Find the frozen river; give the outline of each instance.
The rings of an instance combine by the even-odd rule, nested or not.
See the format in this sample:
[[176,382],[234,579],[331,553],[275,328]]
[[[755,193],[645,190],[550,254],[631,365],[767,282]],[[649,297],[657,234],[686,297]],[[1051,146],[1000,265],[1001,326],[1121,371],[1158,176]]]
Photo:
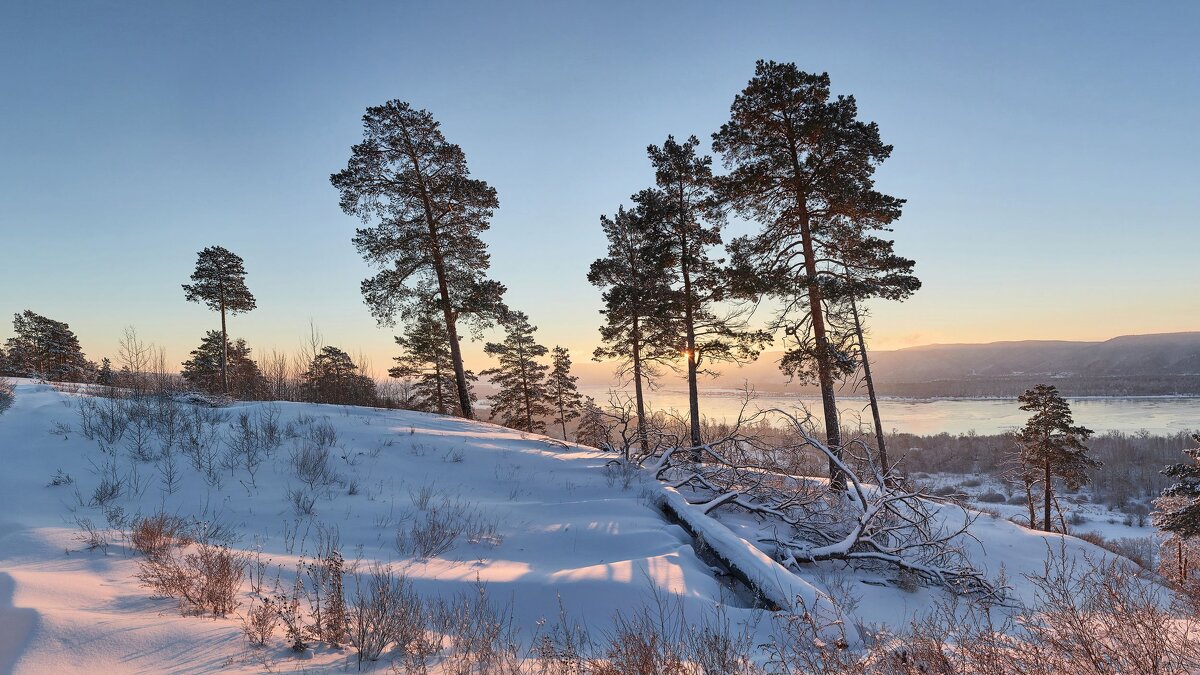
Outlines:
[[[880,402],[884,428],[919,434],[976,432],[982,434],[992,434],[1011,430],[1022,425],[1029,416],[1014,399],[935,399],[931,400],[887,399]],[[1132,433],[1142,429],[1158,435],[1200,429],[1200,398],[1156,397],[1152,398],[1086,398],[1070,400],[1076,422],[1099,432],[1114,430]],[[741,405],[739,391],[701,391],[701,411],[707,418],[735,420]],[[750,407],[791,409],[802,404],[819,417],[820,399],[810,395],[759,394]],[[666,388],[648,393],[647,400],[651,409],[687,411],[687,391]],[[841,398],[838,403],[846,424],[859,415],[869,425],[871,416],[865,398]],[[603,404],[608,398],[608,388],[587,386],[580,390]]]

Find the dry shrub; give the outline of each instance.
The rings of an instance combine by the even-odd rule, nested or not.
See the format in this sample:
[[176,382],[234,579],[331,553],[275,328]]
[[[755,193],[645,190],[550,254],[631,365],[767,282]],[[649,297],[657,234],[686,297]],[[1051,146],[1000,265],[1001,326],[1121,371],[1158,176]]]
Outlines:
[[217,616],[223,616],[237,608],[238,603],[236,596],[244,578],[249,559],[245,553],[231,550],[228,546],[202,541],[195,545],[195,551],[184,553],[167,548],[151,555],[139,562],[138,580],[159,595],[177,599],[184,614],[209,612]]
[[348,608],[349,641],[358,651],[358,662],[375,661],[389,644],[394,644],[396,650],[405,653],[424,639],[425,615],[423,603],[405,576],[396,574],[390,567],[375,566],[367,575],[355,575],[355,598]]
[[265,646],[273,635],[276,628],[280,621],[280,608],[271,598],[264,598],[259,604],[252,603],[247,613],[243,618],[242,630],[251,646],[258,647]]
[[476,672],[497,673],[515,673],[521,671],[522,649],[519,637],[519,630],[514,624],[510,606],[498,606],[489,599],[486,586],[477,582],[474,592],[464,592],[449,601],[440,599],[430,605],[431,622],[435,631],[449,640],[449,649],[440,665],[445,672],[454,675],[469,675]]
[[135,521],[131,531],[131,544],[135,550],[148,555],[154,555],[165,551],[177,542],[182,543],[188,542],[187,537],[183,535],[183,521],[178,517],[163,513],[159,513],[154,515],[140,518]]
[[1137,575],[1129,562],[1119,559],[1069,559],[1061,551],[1050,554],[1043,574],[1027,576],[1037,589],[1036,602],[1011,614],[969,598],[955,598],[937,605],[931,613],[902,634],[878,639],[864,652],[837,646],[821,635],[830,622],[790,618],[769,646],[772,671],[791,673],[829,673],[875,675],[914,675],[932,673],[969,673],[973,675],[1023,675],[1139,673],[1173,675],[1200,672],[1200,623],[1193,615],[1171,613],[1167,590],[1154,581]]

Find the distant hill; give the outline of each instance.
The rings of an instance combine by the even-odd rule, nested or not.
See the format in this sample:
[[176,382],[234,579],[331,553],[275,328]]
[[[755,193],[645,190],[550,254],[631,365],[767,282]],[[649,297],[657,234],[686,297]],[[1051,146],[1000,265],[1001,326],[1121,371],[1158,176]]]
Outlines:
[[[938,344],[871,353],[872,365],[878,388],[883,395],[927,397],[948,396],[1015,396],[1036,383],[1049,381],[1071,396],[1200,394],[1200,331],[1162,334],[1121,336],[1100,342],[1066,341],[1015,341],[980,344]],[[761,391],[804,391],[812,388],[788,385],[777,367],[781,352],[767,352],[754,364],[726,371],[718,381],[724,387],[748,381]]]

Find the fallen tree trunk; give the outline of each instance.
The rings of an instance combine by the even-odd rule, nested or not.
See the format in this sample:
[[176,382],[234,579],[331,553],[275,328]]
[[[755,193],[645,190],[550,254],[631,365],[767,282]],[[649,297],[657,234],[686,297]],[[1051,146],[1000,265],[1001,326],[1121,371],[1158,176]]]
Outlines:
[[794,574],[750,543],[741,538],[724,525],[694,507],[682,495],[672,488],[664,486],[661,507],[668,518],[682,527],[702,546],[712,553],[732,575],[752,590],[763,604],[771,611],[792,610],[801,606],[811,609],[828,601],[823,593]]

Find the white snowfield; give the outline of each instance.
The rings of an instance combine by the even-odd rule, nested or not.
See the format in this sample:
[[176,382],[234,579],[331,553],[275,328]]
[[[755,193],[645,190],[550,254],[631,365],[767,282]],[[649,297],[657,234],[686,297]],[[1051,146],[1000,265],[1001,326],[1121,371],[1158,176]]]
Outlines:
[[[539,622],[556,623],[561,609],[597,634],[608,629],[614,612],[630,613],[653,602],[654,593],[680,604],[692,620],[724,604],[733,622],[748,621],[757,614],[695,553],[690,536],[656,509],[657,500],[683,498],[641,475],[627,487],[606,474],[607,454],[487,424],[412,412],[292,403],[244,403],[224,409],[233,423],[239,414],[277,414],[281,425],[301,427],[328,421],[337,432],[331,462],[337,481],[311,490],[297,479],[289,459],[294,441],[286,439],[252,477],[244,470],[222,470],[219,487],[211,485],[183,456],[177,458],[181,478],[171,494],[154,462],[132,460],[123,441],[113,451],[126,489],[113,502],[130,517],[164,512],[233,528],[237,548],[260,552],[271,580],[278,569],[287,590],[300,555],[315,552],[319,529],[337,531],[345,559],[365,567],[377,560],[406,575],[425,598],[472,593],[481,582],[494,602],[508,606],[528,640]],[[104,530],[105,514],[89,504],[109,456],[79,432],[78,396],[64,394],[47,385],[18,380],[14,405],[0,415],[0,672],[247,672],[309,670],[356,671],[353,650],[318,649],[298,658],[286,649],[281,629],[269,648],[249,648],[236,613],[224,618],[182,617],[174,600],[155,597],[135,579],[139,557],[113,532],[107,549],[86,550],[75,519],[88,518]],[[773,582],[780,593],[798,595],[811,604],[836,580],[862,599],[855,613],[859,622],[903,626],[944,594],[936,588],[901,591],[888,571],[855,571],[830,562],[792,576],[712,518],[694,528],[713,541],[745,549],[739,559]],[[1059,547],[1062,537],[1041,535],[983,515],[972,528],[981,543],[968,543],[972,559],[995,575],[1002,565],[1016,595],[1026,597],[1031,588],[1021,575],[1040,573],[1049,547]],[[435,491],[430,503],[457,502],[496,524],[495,534],[472,543],[461,537],[453,549],[425,560],[402,554],[396,547],[396,532],[418,517],[424,487]],[[316,495],[312,515],[299,515],[287,493],[302,487]],[[1066,537],[1067,549],[1101,555],[1100,548]],[[71,475],[73,484],[48,486],[58,471]],[[760,642],[765,641],[770,621],[759,621]],[[242,597],[243,611],[250,597],[247,583]]]

